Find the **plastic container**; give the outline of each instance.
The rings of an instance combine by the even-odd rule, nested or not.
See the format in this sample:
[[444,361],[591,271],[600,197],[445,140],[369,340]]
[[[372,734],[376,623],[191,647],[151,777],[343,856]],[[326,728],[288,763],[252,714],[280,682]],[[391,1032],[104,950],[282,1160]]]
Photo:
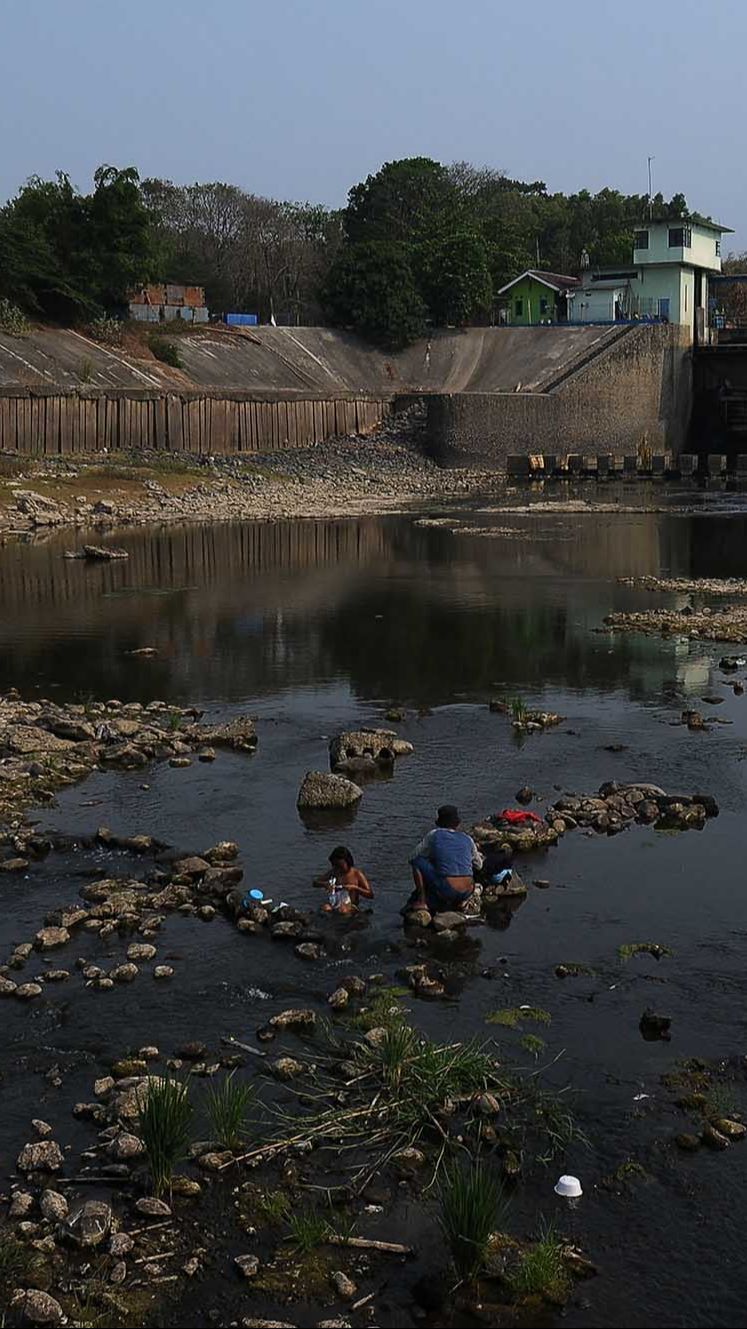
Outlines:
[[577,1199],[581,1197],[583,1193],[582,1187],[578,1178],[572,1175],[564,1174],[559,1179],[554,1188],[555,1193],[563,1198],[570,1199]]

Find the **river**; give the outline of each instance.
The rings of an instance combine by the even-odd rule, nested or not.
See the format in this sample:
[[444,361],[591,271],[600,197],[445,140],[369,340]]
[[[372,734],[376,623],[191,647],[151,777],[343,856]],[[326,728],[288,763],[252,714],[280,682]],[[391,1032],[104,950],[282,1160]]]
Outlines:
[[[541,1063],[554,1086],[572,1085],[579,1124],[589,1139],[515,1192],[508,1224],[526,1237],[543,1218],[565,1228],[599,1266],[599,1277],[577,1286],[563,1317],[567,1325],[744,1325],[747,1142],[722,1152],[681,1153],[673,1137],[691,1127],[660,1078],[686,1057],[737,1058],[733,1090],[745,1114],[747,894],[744,889],[747,704],[718,669],[719,644],[597,632],[609,611],[678,601],[616,584],[625,575],[745,576],[747,505],[739,496],[701,495],[694,510],[662,490],[629,489],[624,504],[638,511],[501,514],[494,503],[442,509],[443,525],[424,525],[417,514],[345,521],[198,525],[122,533],[129,560],[95,567],[63,560],[69,534],[0,548],[0,686],[62,701],[95,697],[194,703],[211,715],[256,714],[260,744],[254,757],[221,753],[214,764],[94,775],[33,815],[42,827],[88,834],[103,822],[124,835],[144,830],[184,850],[198,851],[223,838],[239,841],[248,883],[294,904],[311,903],[309,884],[335,842],[346,840],[375,885],[375,910],[344,952],[310,967],[262,937],[249,942],[219,917],[209,924],[171,917],[162,941],[177,970],[172,985],[133,984],[96,999],[72,982],[32,1009],[5,1002],[0,1143],[7,1174],[33,1115],[51,1121],[59,1138],[77,1145],[85,1138],[68,1111],[117,1051],[153,1042],[169,1053],[185,1038],[253,1037],[254,1027],[287,1004],[318,1006],[346,966],[392,974],[410,959],[398,911],[409,888],[407,860],[440,802],[456,802],[466,824],[513,803],[520,786],[532,786],[540,811],[562,791],[594,792],[604,780],[649,781],[675,791],[711,793],[722,811],[699,832],[669,834],[636,825],[614,839],[575,831],[524,871],[534,885],[505,930],[479,929],[480,952],[447,1005],[411,1001],[414,1022],[434,1037],[454,1039],[496,1033],[484,1020],[495,1007],[538,1006],[551,1012]],[[408,713],[397,729],[416,746],[388,779],[368,784],[355,818],[343,829],[306,826],[294,804],[303,772],[326,768],[328,740],[340,729],[378,723],[392,704]],[[1,879],[0,952],[34,935],[44,914],[118,859],[102,849],[35,864],[23,878]],[[410,1286],[441,1250],[435,1224],[416,1202],[409,1219],[425,1247],[416,1271],[393,1276],[376,1323],[409,1323]],[[206,1324],[209,1310],[236,1319],[239,1292],[217,1272],[191,1288],[166,1323]],[[487,708],[495,695],[516,696],[566,717],[560,727],[518,741],[506,717]],[[684,707],[715,693],[718,724],[698,734],[677,723]],[[569,1214],[552,1192],[560,1165],[582,1178],[584,1200]],[[647,1005],[672,1016],[672,1041],[645,1042],[637,1025]],[[644,939],[670,947],[671,958],[619,960],[619,946]],[[499,1030],[503,1055],[536,1069],[512,1030]],[[553,968],[569,960],[591,967],[588,977],[560,981]],[[643,1169],[622,1184],[603,1183],[629,1160]],[[302,1325],[315,1323],[320,1307],[290,1309]],[[64,1093],[43,1078],[54,1064],[61,1068]],[[97,942],[88,936],[75,953],[97,955]],[[227,1227],[226,1250],[244,1249]],[[128,655],[142,646],[157,649],[151,658]]]

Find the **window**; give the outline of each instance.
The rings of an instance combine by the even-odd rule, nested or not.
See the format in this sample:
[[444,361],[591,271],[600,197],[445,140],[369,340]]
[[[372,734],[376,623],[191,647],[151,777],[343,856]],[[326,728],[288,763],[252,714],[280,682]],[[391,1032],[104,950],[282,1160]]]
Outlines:
[[668,248],[690,248],[692,243],[692,234],[690,226],[669,228],[668,237]]
[[721,241],[717,239],[715,242],[715,253],[717,257],[721,257]]
[[523,298],[515,298],[514,308],[515,316],[520,317],[523,315]]
[[540,297],[540,313],[544,315],[548,313],[548,300],[544,297]]
[[649,249],[649,234],[648,230],[639,230],[634,232],[634,249],[639,250]]

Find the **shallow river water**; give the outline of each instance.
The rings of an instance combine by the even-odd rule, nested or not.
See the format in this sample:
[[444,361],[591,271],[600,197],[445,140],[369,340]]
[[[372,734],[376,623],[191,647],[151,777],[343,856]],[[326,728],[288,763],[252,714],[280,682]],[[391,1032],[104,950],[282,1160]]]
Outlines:
[[[668,835],[636,825],[613,839],[576,832],[522,870],[534,885],[505,930],[475,929],[480,949],[449,1003],[410,1002],[414,1021],[432,1036],[450,1040],[499,1033],[503,1055],[535,1070],[516,1033],[484,1024],[490,1010],[528,1003],[551,1012],[542,1058],[550,1084],[573,1086],[577,1117],[588,1139],[515,1192],[508,1225],[530,1237],[542,1217],[569,1232],[599,1266],[599,1277],[578,1286],[563,1316],[566,1325],[747,1325],[747,1143],[719,1152],[681,1153],[672,1138],[691,1127],[660,1079],[684,1057],[741,1058],[747,1053],[747,893],[745,889],[747,704],[718,669],[719,644],[597,632],[609,610],[671,603],[675,599],[617,585],[620,575],[747,576],[747,503],[735,496],[705,494],[686,512],[681,494],[637,488],[617,495],[638,512],[501,514],[494,505],[445,509],[455,531],[407,516],[276,524],[199,525],[122,534],[127,562],[88,567],[60,557],[71,536],[0,548],[0,687],[67,701],[95,697],[196,703],[212,717],[247,711],[257,715],[259,746],[254,756],[220,754],[212,765],[95,775],[34,815],[42,827],[90,833],[103,822],[122,835],[145,830],[182,849],[198,851],[223,838],[239,841],[247,882],[295,904],[314,904],[308,883],[339,839],[348,842],[376,888],[375,911],[336,956],[309,967],[267,938],[246,939],[219,916],[209,926],[171,915],[158,943],[177,971],[171,985],[134,984],[94,999],[77,981],[49,990],[34,1010],[3,1004],[1,1154],[6,1176],[35,1115],[53,1122],[58,1139],[81,1145],[68,1108],[124,1049],[155,1042],[167,1053],[189,1038],[253,1040],[255,1027],[285,1005],[321,1004],[341,972],[395,971],[419,956],[405,945],[398,911],[409,888],[407,860],[441,801],[457,802],[467,823],[510,804],[522,784],[535,788],[540,810],[561,791],[594,793],[605,779],[650,781],[673,791],[712,793],[722,810],[702,831]],[[408,712],[399,729],[416,747],[389,779],[368,784],[357,813],[345,828],[305,826],[294,805],[304,771],[326,768],[328,740],[340,729],[378,723],[393,703]],[[0,954],[30,937],[53,906],[73,900],[94,869],[117,869],[104,849],[64,860],[54,855],[22,877],[0,880]],[[320,1307],[253,1308],[218,1271],[164,1317],[167,1323],[226,1323],[250,1312],[314,1324]],[[441,1257],[435,1219],[419,1200],[406,1218],[423,1257],[379,1298],[377,1324],[410,1323],[410,1284]],[[506,717],[487,708],[492,695],[517,696],[567,717],[558,728],[517,741]],[[672,1042],[645,1042],[637,1025],[647,1005],[672,1016]],[[561,1166],[582,1178],[585,1198],[570,1214],[551,1190]],[[672,958],[619,961],[618,946],[646,939],[671,947]],[[700,734],[674,723],[690,703],[727,722]],[[559,982],[553,967],[568,960],[590,966],[593,976]],[[602,1183],[627,1160],[644,1169],[622,1185]],[[64,1092],[43,1078],[53,1064],[63,1069]],[[89,938],[74,953],[98,955],[102,944]],[[387,1235],[385,1217],[365,1228],[368,1235]],[[734,1092],[747,1112],[747,1087],[738,1076]],[[229,1254],[247,1246],[226,1227]],[[126,654],[143,645],[158,648],[151,659]],[[697,699],[715,693],[723,700],[711,710]]]

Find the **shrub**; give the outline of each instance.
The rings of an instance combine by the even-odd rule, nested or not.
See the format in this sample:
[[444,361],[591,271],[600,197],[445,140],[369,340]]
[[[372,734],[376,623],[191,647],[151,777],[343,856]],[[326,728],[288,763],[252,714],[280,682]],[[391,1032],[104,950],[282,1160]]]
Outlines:
[[159,336],[153,335],[148,340],[149,348],[156,359],[174,368],[181,368],[182,363],[177,345],[174,342]]
[[120,346],[122,342],[123,326],[119,319],[102,315],[91,322],[84,331],[93,339],[107,345]]
[[23,311],[16,305],[4,297],[0,302],[0,331],[15,336],[24,336],[30,332],[31,326]]
[[570,1281],[563,1259],[563,1245],[555,1229],[550,1226],[544,1226],[535,1245],[523,1255],[517,1269],[509,1276],[509,1284],[515,1295],[543,1295],[556,1302],[562,1302],[568,1294]]
[[147,1090],[139,1115],[139,1133],[145,1149],[152,1175],[154,1191],[157,1197],[169,1186],[177,1163],[185,1156],[190,1140],[190,1129],[193,1112],[187,1084],[168,1079],[152,1081]]

